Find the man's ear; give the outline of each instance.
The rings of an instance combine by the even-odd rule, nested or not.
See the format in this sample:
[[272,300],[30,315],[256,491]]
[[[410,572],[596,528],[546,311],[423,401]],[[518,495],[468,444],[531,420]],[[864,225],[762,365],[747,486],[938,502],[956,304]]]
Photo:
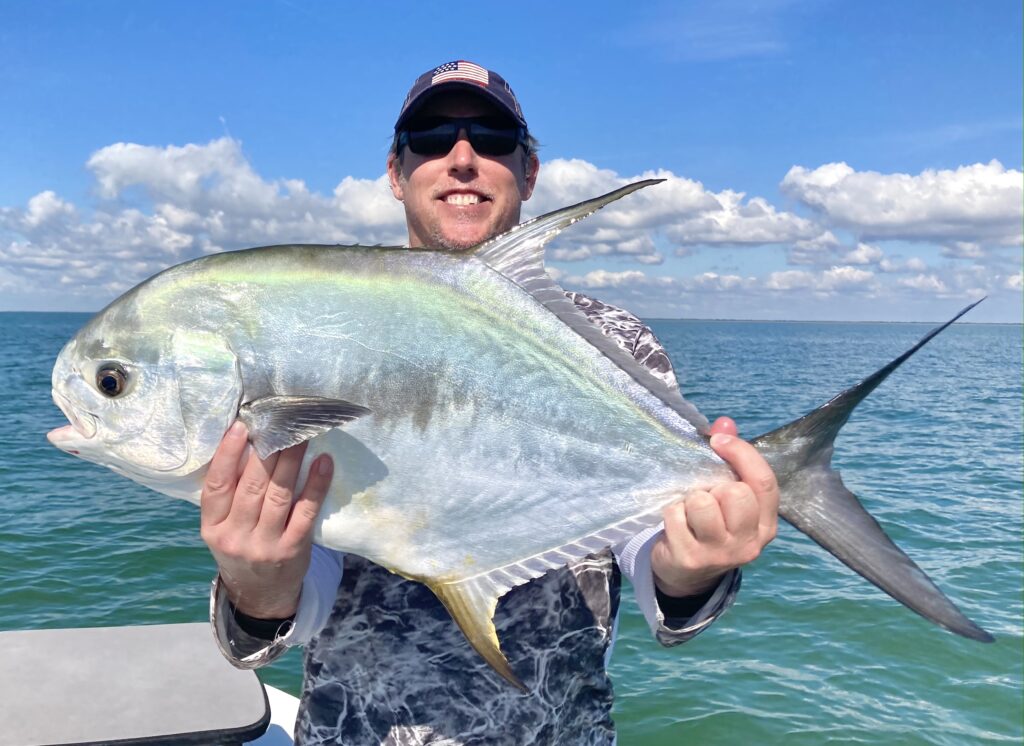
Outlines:
[[396,199],[400,201],[404,201],[404,193],[402,183],[401,163],[397,154],[393,152],[388,154],[386,165],[390,186],[393,194]]
[[540,164],[538,156],[534,153],[527,157],[525,169],[525,176],[522,194],[522,200],[525,201],[531,197],[535,187],[539,172]]

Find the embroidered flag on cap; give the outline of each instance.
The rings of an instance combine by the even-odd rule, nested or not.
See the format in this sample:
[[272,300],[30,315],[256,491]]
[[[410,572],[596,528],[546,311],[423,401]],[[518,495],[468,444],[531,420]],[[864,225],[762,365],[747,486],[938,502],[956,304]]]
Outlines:
[[427,99],[450,86],[457,88],[470,84],[477,89],[473,92],[489,100],[515,119],[520,126],[526,128],[527,124],[518,101],[508,83],[502,76],[479,65],[465,60],[458,60],[446,63],[426,71],[415,80],[404,101],[395,126],[396,133],[414,115]]
[[471,62],[463,61],[457,61],[444,64],[436,68],[431,79],[431,85],[453,80],[470,80],[485,86],[489,84],[489,75],[487,70]]

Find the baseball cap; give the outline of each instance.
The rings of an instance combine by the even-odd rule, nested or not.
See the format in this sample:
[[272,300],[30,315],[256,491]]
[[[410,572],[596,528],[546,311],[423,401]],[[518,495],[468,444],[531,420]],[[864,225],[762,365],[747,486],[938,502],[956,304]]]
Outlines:
[[426,72],[418,77],[407,94],[395,126],[396,133],[420,107],[432,96],[440,91],[461,88],[480,94],[497,105],[511,116],[523,127],[528,129],[527,124],[518,101],[509,84],[498,74],[469,61],[459,60],[446,63]]

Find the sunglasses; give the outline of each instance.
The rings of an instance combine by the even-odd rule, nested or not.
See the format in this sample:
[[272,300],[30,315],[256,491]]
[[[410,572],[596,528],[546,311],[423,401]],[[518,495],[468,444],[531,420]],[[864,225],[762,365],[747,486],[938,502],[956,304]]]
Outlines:
[[478,154],[486,156],[504,156],[512,153],[518,145],[526,143],[526,129],[501,118],[476,117],[472,118],[439,118],[419,120],[410,124],[398,134],[397,152],[401,152],[402,147],[408,146],[409,150],[417,155],[430,156],[446,155],[453,148],[459,137],[460,132],[464,130],[472,147]]

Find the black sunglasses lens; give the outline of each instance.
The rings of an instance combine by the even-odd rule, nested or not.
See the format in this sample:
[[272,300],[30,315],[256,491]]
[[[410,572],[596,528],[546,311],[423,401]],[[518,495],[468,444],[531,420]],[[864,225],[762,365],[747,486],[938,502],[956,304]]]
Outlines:
[[429,128],[408,131],[408,147],[414,154],[431,156],[444,154],[450,151],[457,138],[457,125],[453,123],[444,123]]
[[518,143],[517,132],[516,128],[493,128],[479,124],[472,124],[469,133],[470,142],[476,152],[485,155],[497,156],[510,154],[514,151]]
[[471,145],[476,152],[482,155],[493,156],[507,155],[513,152],[520,141],[518,127],[492,126],[476,120],[454,120],[435,124],[431,126],[421,126],[407,131],[408,148],[415,154],[429,156],[443,155],[448,153],[455,144],[460,130],[465,127]]

